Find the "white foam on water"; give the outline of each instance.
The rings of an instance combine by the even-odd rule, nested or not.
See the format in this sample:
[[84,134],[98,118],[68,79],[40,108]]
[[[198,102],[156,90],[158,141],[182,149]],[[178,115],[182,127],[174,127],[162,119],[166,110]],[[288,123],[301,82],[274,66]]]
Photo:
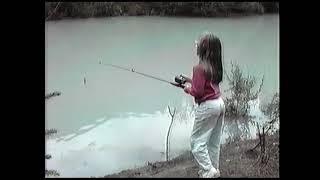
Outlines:
[[128,115],[129,116],[130,115],[134,115],[138,113],[132,112],[127,112],[126,115]]
[[102,122],[107,118],[105,117],[101,118],[100,118],[95,121],[97,122]]
[[86,130],[91,128],[97,125],[95,124],[90,124],[92,125],[87,125],[80,128],[79,127],[79,131],[82,130]]
[[73,133],[68,135],[67,135],[62,138],[64,139],[68,139],[76,135],[77,134]]

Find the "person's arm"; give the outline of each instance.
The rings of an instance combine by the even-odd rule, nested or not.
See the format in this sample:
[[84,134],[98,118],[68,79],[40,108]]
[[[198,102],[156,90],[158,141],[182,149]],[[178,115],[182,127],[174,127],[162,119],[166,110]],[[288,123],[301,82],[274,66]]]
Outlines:
[[200,98],[202,97],[204,93],[205,77],[204,69],[199,66],[197,66],[193,68],[193,74],[191,83],[191,87],[185,87],[184,90],[187,93],[195,97],[196,98]]

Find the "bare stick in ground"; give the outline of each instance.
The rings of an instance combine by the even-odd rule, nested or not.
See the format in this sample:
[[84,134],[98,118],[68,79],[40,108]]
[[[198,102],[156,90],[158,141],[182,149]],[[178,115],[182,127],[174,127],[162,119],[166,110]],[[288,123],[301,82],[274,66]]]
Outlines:
[[266,135],[270,129],[269,127],[266,131],[265,129],[267,128],[266,126],[262,126],[262,131],[260,131],[259,125],[257,122],[257,128],[259,139],[259,141],[255,147],[249,150],[249,151],[253,152],[256,148],[260,146],[260,154],[258,159],[256,163],[255,163],[256,165],[259,161],[262,168],[263,167],[268,163],[270,156],[270,150],[268,146],[266,144]]
[[169,159],[169,137],[170,135],[173,122],[175,113],[176,112],[176,108],[175,107],[172,114],[171,111],[171,110],[169,106],[168,107],[169,113],[171,117],[171,122],[167,133],[166,144],[166,161],[170,160]]

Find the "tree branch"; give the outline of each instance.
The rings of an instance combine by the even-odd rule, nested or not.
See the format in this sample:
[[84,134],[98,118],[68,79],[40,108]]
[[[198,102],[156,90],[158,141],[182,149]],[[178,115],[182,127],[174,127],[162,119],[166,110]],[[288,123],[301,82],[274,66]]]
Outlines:
[[45,20],[46,22],[49,18],[50,17],[56,12],[56,11],[61,2],[58,2],[58,3],[54,10]]
[[170,107],[168,106],[169,113],[171,117],[171,122],[169,126],[168,133],[167,131],[166,146],[166,161],[170,160],[169,159],[169,137],[170,135],[173,122],[175,113],[176,112],[176,108],[174,108],[173,114],[171,111]]

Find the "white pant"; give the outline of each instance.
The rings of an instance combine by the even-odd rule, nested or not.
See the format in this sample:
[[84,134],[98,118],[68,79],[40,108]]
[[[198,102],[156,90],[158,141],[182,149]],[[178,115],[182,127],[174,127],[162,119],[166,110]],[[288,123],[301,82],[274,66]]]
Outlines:
[[224,122],[225,106],[222,98],[221,98],[206,101],[200,104],[195,110],[195,119],[191,137],[191,150],[194,157],[202,170],[207,171],[214,167],[219,170],[220,141]]

